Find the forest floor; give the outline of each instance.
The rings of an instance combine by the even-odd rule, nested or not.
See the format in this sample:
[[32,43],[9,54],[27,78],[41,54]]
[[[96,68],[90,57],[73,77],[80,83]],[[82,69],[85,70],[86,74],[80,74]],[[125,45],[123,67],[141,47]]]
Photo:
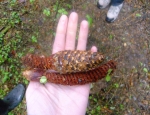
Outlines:
[[[92,84],[89,98],[89,102],[87,112],[88,115],[149,115],[150,113],[150,0],[126,0],[118,18],[114,23],[107,23],[105,19],[108,9],[108,8],[101,10],[97,8],[96,4],[97,4],[96,0],[56,0],[56,2],[52,2],[48,0],[41,1],[36,0],[37,2],[32,3],[28,1],[24,3],[18,3],[18,8],[25,11],[21,16],[21,20],[23,24],[22,29],[23,33],[22,35],[23,39],[27,39],[29,35],[31,38],[31,43],[25,40],[26,44],[22,47],[27,47],[26,53],[31,52],[38,54],[50,55],[53,43],[56,28],[58,20],[61,14],[65,14],[69,15],[73,10],[79,14],[79,24],[82,20],[87,19],[91,23],[88,38],[87,51],[93,46],[97,46],[99,52],[101,52],[105,55],[107,60],[112,59],[116,60],[118,64],[116,70],[112,76],[110,81],[106,82],[106,79],[101,80],[96,83]],[[12,111],[10,115],[20,115],[26,114],[26,103],[24,98],[22,103],[16,109]],[[3,84],[2,84],[1,88],[7,88],[7,92],[16,84],[10,85],[13,82],[9,80]],[[2,5],[3,2],[1,2],[1,7],[6,7],[6,5]],[[18,82],[22,82],[21,80]]]

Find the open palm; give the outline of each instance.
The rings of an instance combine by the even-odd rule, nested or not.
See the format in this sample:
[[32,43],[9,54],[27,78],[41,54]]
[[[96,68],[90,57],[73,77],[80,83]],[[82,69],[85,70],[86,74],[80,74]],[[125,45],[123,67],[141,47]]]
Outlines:
[[[27,89],[26,93],[27,109],[28,115],[83,115],[85,114],[88,101],[89,92],[90,88],[89,84],[84,85],[68,86],[58,85],[51,83],[47,83],[44,85],[37,82],[35,82],[31,81]],[[56,35],[53,47],[53,53],[55,53],[62,50],[75,50],[75,43],[78,20],[78,14],[74,12],[70,14],[69,19],[64,15],[62,15],[59,21],[56,32]],[[85,50],[86,48],[87,39],[88,33],[88,24],[85,20],[81,22],[79,35],[77,47],[76,49],[79,50]],[[96,47],[92,47],[91,51],[97,51]]]

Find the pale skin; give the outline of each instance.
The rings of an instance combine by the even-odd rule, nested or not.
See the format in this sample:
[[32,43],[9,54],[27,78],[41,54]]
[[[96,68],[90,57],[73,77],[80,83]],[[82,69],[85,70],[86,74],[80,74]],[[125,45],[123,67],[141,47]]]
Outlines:
[[[46,83],[45,85],[38,83],[40,82],[35,82],[31,81],[27,89],[26,93],[27,111],[28,115],[85,115],[88,102],[88,98],[90,89],[90,84],[80,85],[70,86],[66,86],[50,83]],[[74,49],[81,50],[86,50],[87,39],[88,35],[88,22],[85,20],[82,21],[80,25],[79,35],[78,39],[77,48],[75,48],[76,34],[77,30],[78,18],[78,14],[74,12],[72,12],[69,17],[69,18],[65,15],[61,16],[57,26],[55,39],[52,52],[55,53],[59,51],[66,50],[76,50]],[[97,48],[93,46],[91,49],[93,52],[97,52]]]

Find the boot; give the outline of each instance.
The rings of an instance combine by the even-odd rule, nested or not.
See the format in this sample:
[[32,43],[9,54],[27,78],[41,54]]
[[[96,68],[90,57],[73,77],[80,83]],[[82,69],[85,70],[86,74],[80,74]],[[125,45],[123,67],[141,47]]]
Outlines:
[[[6,95],[3,100],[0,101],[1,105],[0,103],[0,106],[3,105],[2,108],[3,108],[3,112],[1,114],[0,112],[0,115],[7,115],[8,113],[9,112],[15,108],[15,107],[19,105],[19,104],[22,100],[25,94],[25,86],[21,84],[18,84],[15,88]],[[1,109],[0,111],[1,112]]]

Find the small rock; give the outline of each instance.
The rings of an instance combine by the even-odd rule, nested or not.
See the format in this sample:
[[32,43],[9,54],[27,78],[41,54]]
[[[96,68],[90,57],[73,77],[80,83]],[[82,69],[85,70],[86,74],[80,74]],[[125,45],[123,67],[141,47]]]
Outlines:
[[124,43],[124,47],[128,46],[126,45],[128,44]]

